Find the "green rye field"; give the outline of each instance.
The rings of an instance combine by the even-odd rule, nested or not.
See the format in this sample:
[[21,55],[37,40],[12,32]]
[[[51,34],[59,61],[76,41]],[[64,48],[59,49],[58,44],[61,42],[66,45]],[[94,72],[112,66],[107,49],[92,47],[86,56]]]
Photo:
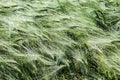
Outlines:
[[120,0],[0,0],[0,80],[120,80]]

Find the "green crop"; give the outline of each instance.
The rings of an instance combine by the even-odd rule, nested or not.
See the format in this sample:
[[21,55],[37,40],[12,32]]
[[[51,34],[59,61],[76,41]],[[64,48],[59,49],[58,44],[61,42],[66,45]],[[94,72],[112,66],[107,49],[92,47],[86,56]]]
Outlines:
[[0,80],[120,80],[120,0],[0,0]]

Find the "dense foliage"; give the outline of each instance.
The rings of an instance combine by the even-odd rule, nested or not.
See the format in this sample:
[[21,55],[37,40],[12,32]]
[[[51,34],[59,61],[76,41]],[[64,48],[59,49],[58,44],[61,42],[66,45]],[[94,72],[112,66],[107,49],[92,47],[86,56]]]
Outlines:
[[120,0],[0,0],[0,80],[120,80]]

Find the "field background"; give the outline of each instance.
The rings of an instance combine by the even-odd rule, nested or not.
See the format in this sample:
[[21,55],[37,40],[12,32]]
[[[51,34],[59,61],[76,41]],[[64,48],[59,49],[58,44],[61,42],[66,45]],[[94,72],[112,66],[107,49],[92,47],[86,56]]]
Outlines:
[[120,0],[0,0],[0,80],[120,80]]

